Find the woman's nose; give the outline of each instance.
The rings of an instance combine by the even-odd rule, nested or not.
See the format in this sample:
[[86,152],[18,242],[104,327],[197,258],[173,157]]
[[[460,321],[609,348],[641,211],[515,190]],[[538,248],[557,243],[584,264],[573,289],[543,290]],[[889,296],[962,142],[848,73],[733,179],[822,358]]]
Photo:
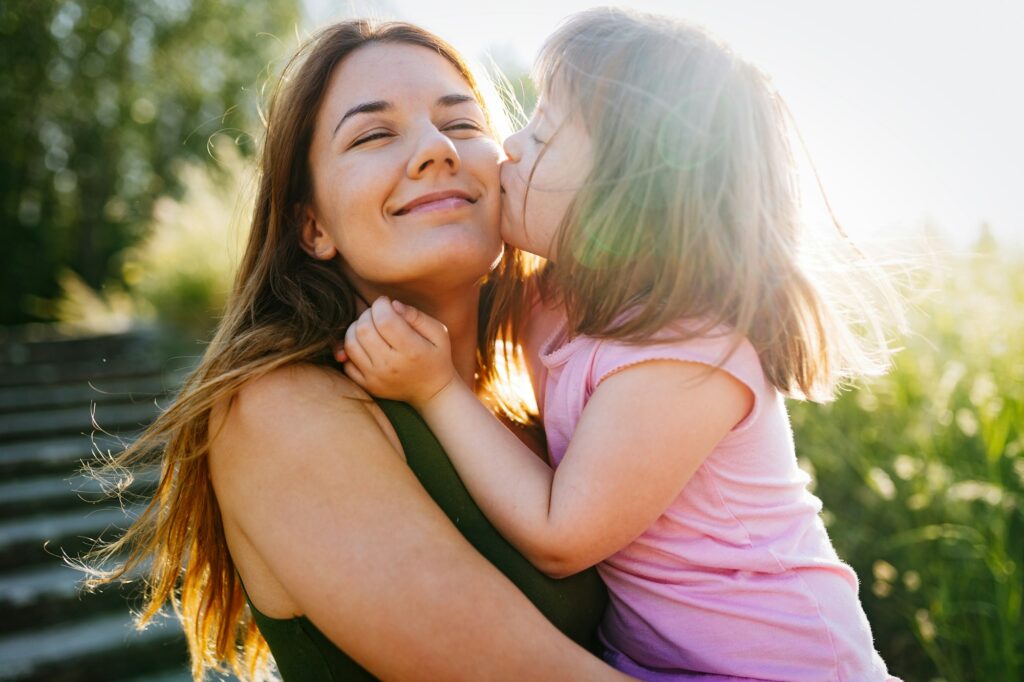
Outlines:
[[428,173],[445,172],[454,174],[459,170],[461,163],[457,150],[449,137],[435,128],[424,133],[418,142],[418,145],[407,166],[407,175],[412,178],[418,178]]

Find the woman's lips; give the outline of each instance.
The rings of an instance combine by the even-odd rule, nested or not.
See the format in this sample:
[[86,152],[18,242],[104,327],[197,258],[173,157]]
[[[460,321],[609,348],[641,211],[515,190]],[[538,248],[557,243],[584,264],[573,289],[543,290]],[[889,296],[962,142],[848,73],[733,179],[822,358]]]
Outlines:
[[468,200],[461,197],[450,197],[421,203],[403,212],[402,215],[429,212],[452,210],[458,209],[473,204]]
[[468,204],[476,204],[476,199],[466,192],[458,189],[451,189],[427,193],[408,202],[393,214],[398,216],[418,212],[446,211],[461,208]]

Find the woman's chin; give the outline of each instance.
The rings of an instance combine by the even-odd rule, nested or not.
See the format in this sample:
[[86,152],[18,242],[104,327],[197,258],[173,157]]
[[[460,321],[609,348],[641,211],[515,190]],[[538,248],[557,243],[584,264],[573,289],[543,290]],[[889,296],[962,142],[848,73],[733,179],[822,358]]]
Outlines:
[[467,240],[451,248],[435,254],[428,266],[424,269],[428,279],[438,282],[442,282],[451,287],[469,286],[478,282],[492,270],[500,259],[504,248],[503,243],[497,240],[489,244],[471,242]]

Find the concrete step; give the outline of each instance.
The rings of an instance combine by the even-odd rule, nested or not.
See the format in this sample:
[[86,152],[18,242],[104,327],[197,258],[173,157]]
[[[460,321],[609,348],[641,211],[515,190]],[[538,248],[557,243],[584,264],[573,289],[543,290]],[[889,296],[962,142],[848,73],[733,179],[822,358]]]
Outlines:
[[57,565],[0,575],[0,610],[7,614],[11,608],[21,607],[48,598],[70,599],[78,594],[78,587],[83,576],[81,572],[69,566],[59,564]]
[[[28,516],[37,515],[42,512],[56,512],[70,508],[91,511],[84,503],[102,502],[107,495],[107,489],[115,482],[103,483],[96,479],[80,474],[67,476],[62,473],[10,480],[0,483],[0,520],[13,519]],[[155,467],[135,472],[132,482],[124,491],[132,495],[144,495],[151,491],[158,479],[159,472]]]
[[[189,669],[187,666],[178,666],[178,667],[168,670],[130,678],[123,682],[193,682],[193,678]],[[220,682],[234,682],[237,678],[230,675],[218,674],[214,679]]]
[[20,412],[82,405],[149,401],[155,398],[169,400],[183,379],[182,375],[157,374],[148,376],[107,379],[56,385],[43,384],[32,386],[0,387],[0,414],[8,412]]
[[62,338],[46,330],[0,330],[0,680],[63,682],[102,680],[113,682],[184,682],[190,678],[183,635],[176,619],[168,618],[140,633],[134,630],[129,605],[138,604],[140,582],[111,585],[89,594],[79,589],[84,573],[65,564],[64,556],[76,558],[93,546],[94,538],[114,539],[142,511],[145,497],[156,482],[156,468],[139,475],[126,492],[127,511],[105,497],[100,483],[78,473],[83,459],[90,460],[98,453],[117,453],[168,404],[196,359],[191,357],[159,358],[154,336],[135,333],[83,339]]
[[[0,611],[4,616],[0,621],[0,642],[20,631],[47,630],[62,623],[81,622],[93,618],[127,614],[129,603],[136,603],[131,586],[117,587],[113,586],[94,593],[83,594],[80,589],[82,573],[68,566],[56,566],[0,576]],[[129,678],[126,682],[191,682],[191,674],[186,666],[178,664],[167,670]],[[226,682],[237,680],[234,676],[217,675],[216,679]]]
[[136,596],[139,586],[114,585],[92,592],[84,592],[80,587],[85,574],[69,566],[59,564],[54,566],[41,566],[0,576],[0,611],[5,615],[0,621],[0,639],[15,633],[41,629],[72,621],[82,620],[102,614],[123,613]]
[[77,362],[97,358],[107,358],[140,353],[155,345],[156,337],[153,332],[144,330],[121,333],[86,336],[67,336],[56,333],[53,329],[23,330],[6,328],[0,330],[0,367],[36,364]]
[[143,508],[141,504],[123,510],[109,502],[90,508],[83,503],[83,508],[0,522],[0,572],[24,569],[32,565],[58,565],[64,555],[74,558],[91,548],[96,538],[111,539],[128,526]]
[[161,407],[151,400],[133,403],[67,407],[49,410],[37,410],[29,412],[0,414],[0,442],[13,442],[38,437],[49,437],[68,434],[89,434],[97,430],[115,434],[120,432],[137,433],[157,415]]
[[122,356],[109,359],[105,358],[76,362],[6,366],[0,368],[0,387],[33,386],[48,384],[61,384],[131,377],[148,376],[168,371],[175,371],[188,363],[183,362],[170,366],[154,357],[148,356],[131,357]]
[[81,460],[93,457],[93,447],[103,452],[118,452],[125,446],[116,438],[102,434],[87,436],[77,435],[27,440],[10,443],[0,443],[0,479],[8,480],[17,477],[49,473],[70,475],[80,467]]
[[[86,574],[81,570],[62,564],[51,566],[39,566],[0,575],[0,611],[5,615],[0,621],[0,639],[17,633],[48,628],[64,623],[80,621],[100,616],[127,612],[130,607],[141,603],[143,585],[138,580],[128,583],[117,583],[89,591],[82,589]],[[134,571],[131,577],[138,578],[141,571]]]
[[177,621],[170,617],[161,618],[142,632],[135,631],[132,616],[126,611],[0,638],[0,681],[29,681],[66,682],[90,680],[115,680],[148,672],[163,674],[184,664],[186,657],[183,635]]

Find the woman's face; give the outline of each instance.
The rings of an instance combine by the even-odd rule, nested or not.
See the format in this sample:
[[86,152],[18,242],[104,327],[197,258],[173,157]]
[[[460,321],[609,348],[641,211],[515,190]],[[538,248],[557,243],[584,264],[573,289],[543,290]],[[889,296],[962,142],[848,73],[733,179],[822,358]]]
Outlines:
[[342,267],[361,295],[369,301],[382,294],[416,300],[416,295],[443,289],[464,288],[486,274],[500,255],[502,246],[499,235],[500,191],[498,180],[499,148],[487,129],[483,111],[467,82],[452,64],[431,50],[415,45],[376,43],[357,48],[335,69],[316,119],[309,160],[313,179],[313,201],[306,211],[301,243],[312,256],[325,260],[340,254]]
[[501,237],[511,245],[557,262],[557,256],[554,252],[554,239],[571,202],[584,183],[592,165],[592,145],[584,125],[577,116],[569,115],[568,106],[558,98],[543,97],[526,127],[506,139],[504,146],[507,156],[501,167],[501,184],[504,195],[501,222]]

